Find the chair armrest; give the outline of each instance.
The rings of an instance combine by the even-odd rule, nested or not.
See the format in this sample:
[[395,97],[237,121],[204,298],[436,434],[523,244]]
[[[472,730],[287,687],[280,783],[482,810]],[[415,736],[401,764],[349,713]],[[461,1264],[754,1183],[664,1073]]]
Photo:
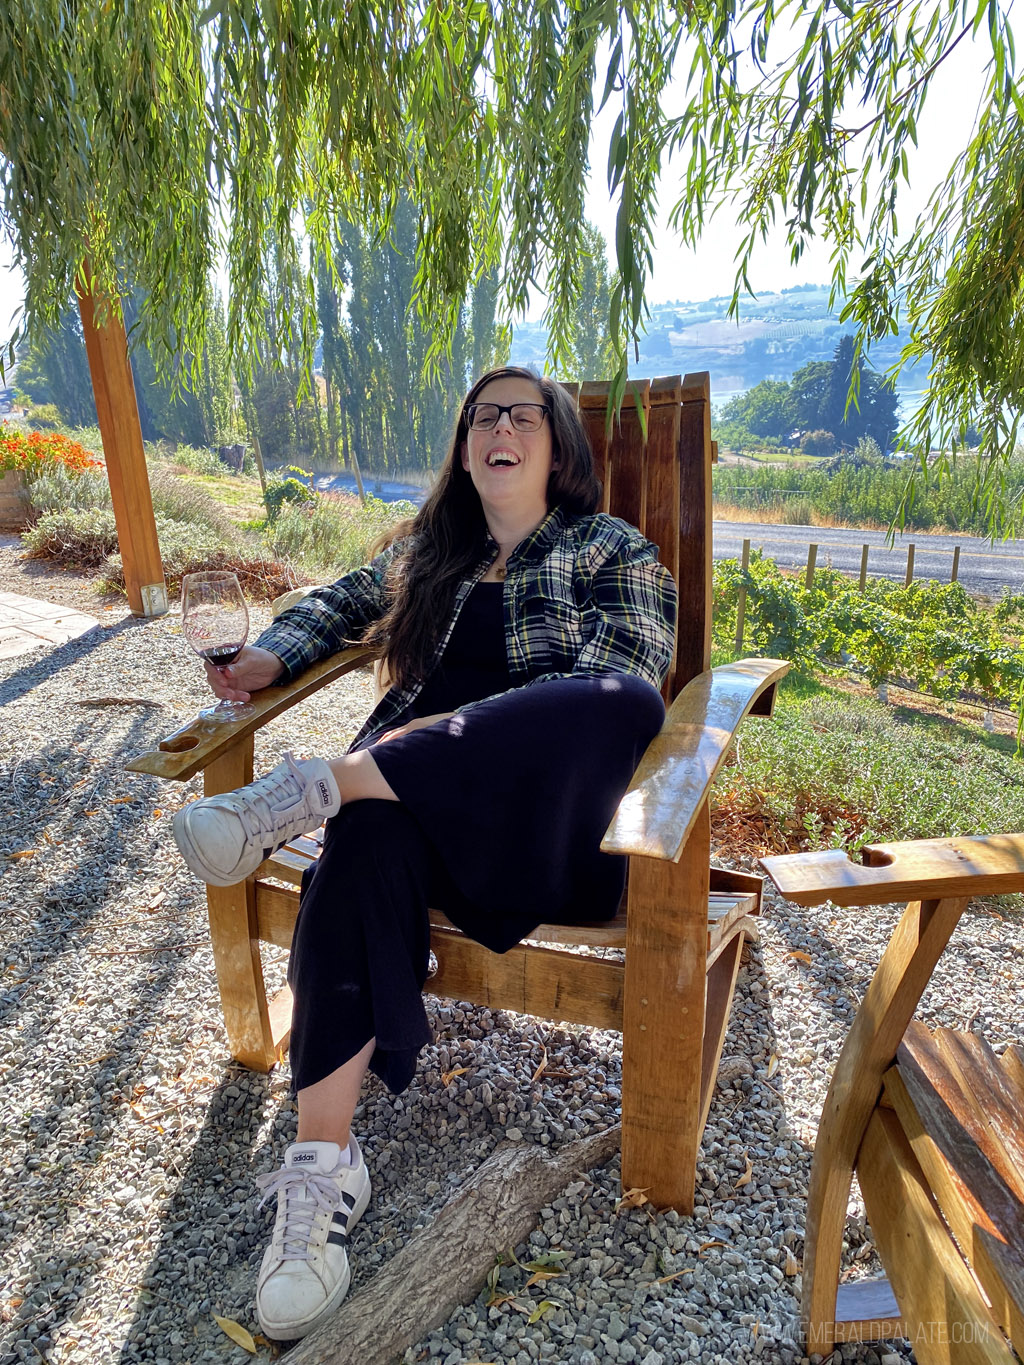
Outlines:
[[759,860],[785,899],[809,907],[830,900],[838,906],[874,905],[902,901],[1012,893],[1024,890],[1024,833],[908,841],[868,845],[862,849],[863,863],[852,863],[843,849],[767,857]]
[[359,667],[373,662],[374,654],[357,646],[339,652],[315,664],[290,683],[263,689],[252,696],[253,714],[233,722],[212,721],[198,717],[162,740],[157,749],[140,754],[125,766],[129,770],[182,781],[189,779],[222,755],[241,739],[248,737],[267,722],[328,684]]
[[640,855],[675,862],[680,857],[689,832],[730,749],[740,722],[760,698],[790,670],[788,662],[772,659],[746,659],[705,672],[686,685],[669,708],[664,725],[647,750],[600,845],[607,853]]

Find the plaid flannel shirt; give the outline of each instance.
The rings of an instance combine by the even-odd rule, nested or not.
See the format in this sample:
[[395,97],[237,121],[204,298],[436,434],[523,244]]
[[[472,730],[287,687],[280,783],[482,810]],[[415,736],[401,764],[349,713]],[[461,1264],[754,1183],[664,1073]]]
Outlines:
[[[659,689],[668,673],[674,647],[677,601],[676,586],[668,570],[657,561],[657,548],[628,523],[604,514],[573,517],[556,507],[508,558],[503,598],[508,666],[514,687],[529,686],[558,678],[619,673],[636,675]],[[280,682],[288,682],[313,663],[353,643],[386,609],[386,573],[402,546],[397,542],[368,564],[313,592],[282,614],[254,643],[280,656],[285,669]],[[422,682],[404,689],[391,687],[353,740],[353,745],[397,725],[423,686]],[[497,555],[498,546],[489,536],[486,551],[473,575],[460,583],[451,620],[438,644],[432,667],[439,662],[466,598]]]

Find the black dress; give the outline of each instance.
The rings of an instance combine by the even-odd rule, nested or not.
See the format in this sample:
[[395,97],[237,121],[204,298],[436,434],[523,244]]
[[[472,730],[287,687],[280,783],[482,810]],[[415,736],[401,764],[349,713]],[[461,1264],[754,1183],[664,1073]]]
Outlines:
[[600,853],[600,842],[641,755],[665,718],[661,696],[649,683],[630,675],[573,676],[510,689],[501,608],[501,584],[482,583],[472,589],[440,661],[405,720],[476,704],[445,720],[373,747],[374,760],[399,801],[352,802],[328,823],[323,853],[305,875],[289,970],[295,1000],[290,1053],[294,1088],[302,1089],[324,1078],[376,1038],[371,1068],[397,1093],[412,1080],[417,1053],[431,1039],[421,995],[429,958],[428,906],[440,909],[465,933],[495,951],[506,951],[542,923],[570,923],[614,917],[624,886],[625,859]]

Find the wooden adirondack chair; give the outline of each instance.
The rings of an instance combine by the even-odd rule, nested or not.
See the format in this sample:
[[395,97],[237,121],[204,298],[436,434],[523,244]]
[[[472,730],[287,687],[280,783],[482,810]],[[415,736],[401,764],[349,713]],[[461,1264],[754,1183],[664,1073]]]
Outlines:
[[[828,1356],[837,1342],[909,1337],[920,1365],[1013,1365],[1024,1353],[1024,1051],[1012,1046],[1000,1058],[975,1034],[928,1028],[912,1018],[932,972],[969,901],[975,896],[1024,891],[1024,834],[869,845],[862,850],[866,865],[851,863],[841,850],[763,858],[762,862],[785,897],[799,905],[863,906],[909,900],[862,1002],[832,1076],[815,1144],[809,1191],[803,1275],[802,1311],[808,1351]],[[854,1171],[858,1177],[873,1236],[889,1279],[838,1283],[843,1233]]]
[[[604,487],[604,509],[643,529],[680,585],[680,612],[676,658],[664,692],[671,705],[663,730],[650,746],[601,847],[630,857],[627,904],[613,922],[573,928],[542,926],[533,939],[543,942],[624,946],[626,964],[527,943],[498,956],[464,937],[440,915],[433,916],[432,947],[440,966],[427,988],[436,994],[554,1019],[623,1031],[623,1182],[644,1189],[654,1204],[692,1212],[697,1151],[710,1103],[744,939],[752,935],[760,904],[761,878],[709,869],[708,790],[745,713],[770,714],[776,684],[789,666],[776,660],[749,660],[709,672],[711,612],[711,464],[709,379],[705,373],[634,383],[624,403],[620,421],[606,437],[607,384],[585,384],[577,394]],[[267,1003],[259,947],[260,940],[286,947],[291,943],[301,871],[319,848],[306,838],[272,858],[249,881],[230,888],[208,887],[209,919],[229,1045],[235,1058],[256,1069],[269,1070],[286,1045],[291,1010],[288,991]],[[294,683],[256,695],[254,716],[234,724],[211,725],[198,720],[128,766],[137,771],[186,781],[202,769],[207,796],[253,780],[253,731],[286,708],[367,661],[366,653],[354,647],[316,665]]]

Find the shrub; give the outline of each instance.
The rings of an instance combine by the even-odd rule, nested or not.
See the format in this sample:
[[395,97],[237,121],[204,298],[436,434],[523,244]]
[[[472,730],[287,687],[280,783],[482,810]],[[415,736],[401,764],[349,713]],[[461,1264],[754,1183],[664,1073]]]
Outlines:
[[285,504],[307,504],[316,502],[317,496],[316,491],[301,479],[311,479],[311,473],[296,466],[288,466],[292,476],[283,479],[277,475],[268,482],[264,495],[264,500],[270,522],[275,523]]
[[221,505],[203,488],[175,474],[172,469],[156,464],[150,470],[150,484],[155,515],[213,531],[223,540],[231,536],[233,528]]
[[0,423],[0,473],[12,470],[23,470],[30,473],[42,467],[60,465],[73,473],[102,468],[102,462],[81,444],[58,432],[23,431],[6,423]]
[[80,568],[99,567],[117,547],[117,536],[113,512],[110,508],[92,507],[88,508],[70,508],[45,513],[23,537],[30,557],[50,560],[59,565]]
[[[271,600],[282,593],[309,581],[297,575],[292,566],[266,555],[262,550],[245,543],[224,544],[209,533],[204,533],[179,522],[157,522],[166,583],[170,594],[180,592],[181,580],[185,573],[215,570],[229,570],[236,573],[246,596]],[[112,553],[107,559],[101,585],[105,591],[124,591],[123,565],[120,554]]]
[[64,425],[58,408],[53,404],[40,404],[31,406],[27,420],[33,427],[43,430],[58,430]]
[[804,433],[800,439],[800,448],[803,453],[815,456],[827,456],[832,454],[836,447],[836,441],[833,433],[825,430],[812,430]]
[[368,561],[376,541],[398,522],[414,514],[416,509],[410,502],[388,503],[369,496],[364,506],[328,494],[318,498],[314,504],[285,507],[268,532],[268,539],[274,555],[293,559],[313,575],[335,577]]
[[105,474],[95,470],[87,470],[79,474],[72,473],[64,464],[41,464],[26,474],[27,493],[31,507],[38,514],[71,509],[109,508],[111,502],[110,488]]

